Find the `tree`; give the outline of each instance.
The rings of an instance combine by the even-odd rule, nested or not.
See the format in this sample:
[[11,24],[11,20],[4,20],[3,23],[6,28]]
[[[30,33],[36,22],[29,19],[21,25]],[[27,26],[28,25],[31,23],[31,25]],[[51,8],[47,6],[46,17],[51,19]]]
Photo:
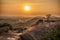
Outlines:
[[47,19],[47,21],[48,23],[51,16],[51,14],[47,14],[46,17]]

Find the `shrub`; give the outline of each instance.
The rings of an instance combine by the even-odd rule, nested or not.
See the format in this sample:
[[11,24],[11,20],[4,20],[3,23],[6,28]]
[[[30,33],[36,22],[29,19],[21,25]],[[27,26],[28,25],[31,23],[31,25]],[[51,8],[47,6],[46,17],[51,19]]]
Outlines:
[[48,33],[47,38],[47,40],[60,40],[60,25],[58,24],[56,24],[55,27],[51,33]]

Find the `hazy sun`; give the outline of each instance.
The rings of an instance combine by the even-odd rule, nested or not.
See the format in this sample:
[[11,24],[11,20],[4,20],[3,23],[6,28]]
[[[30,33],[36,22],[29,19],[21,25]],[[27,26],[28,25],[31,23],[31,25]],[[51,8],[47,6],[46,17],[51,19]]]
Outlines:
[[30,6],[24,6],[24,10],[27,11],[31,10],[30,9]]

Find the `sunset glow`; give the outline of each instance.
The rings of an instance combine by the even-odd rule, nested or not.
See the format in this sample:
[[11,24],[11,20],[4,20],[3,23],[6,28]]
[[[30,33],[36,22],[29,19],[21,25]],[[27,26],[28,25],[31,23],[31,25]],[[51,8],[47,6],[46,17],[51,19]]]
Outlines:
[[30,6],[24,6],[24,10],[27,11],[31,10],[30,9]]
[[59,0],[1,0],[1,15],[6,16],[10,15],[11,16],[12,15],[13,16],[17,15],[16,16],[20,15],[19,16],[23,15],[22,16],[26,15],[24,16],[40,16],[38,15],[45,16],[46,14],[50,14],[49,13],[53,15],[60,16],[60,12],[59,9],[60,11],[59,6],[58,4]]

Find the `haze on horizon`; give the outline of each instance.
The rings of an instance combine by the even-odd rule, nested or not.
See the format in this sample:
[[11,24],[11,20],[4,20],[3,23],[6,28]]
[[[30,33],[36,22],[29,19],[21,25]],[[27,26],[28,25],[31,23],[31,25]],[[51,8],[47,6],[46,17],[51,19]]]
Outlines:
[[[1,0],[1,14],[0,15],[9,16],[9,15],[12,16],[14,15],[19,16],[35,16],[40,15],[44,16],[49,13],[49,14],[56,15],[60,16],[60,14],[59,7],[60,9],[59,4],[60,1],[58,0]],[[30,11],[26,11],[22,8],[24,8],[25,5],[26,7],[26,5],[31,7],[31,10]]]

